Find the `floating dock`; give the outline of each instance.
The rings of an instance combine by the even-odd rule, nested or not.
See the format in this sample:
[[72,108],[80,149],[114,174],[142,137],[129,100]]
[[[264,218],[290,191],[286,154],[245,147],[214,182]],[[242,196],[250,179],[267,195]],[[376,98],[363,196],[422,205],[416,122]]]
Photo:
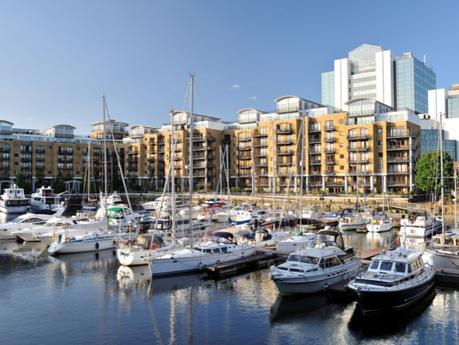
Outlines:
[[230,261],[223,263],[210,266],[205,268],[205,271],[210,278],[219,278],[237,274],[245,271],[256,270],[268,267],[275,263],[276,264],[285,259],[272,252],[262,251],[257,251],[254,255],[247,257]]

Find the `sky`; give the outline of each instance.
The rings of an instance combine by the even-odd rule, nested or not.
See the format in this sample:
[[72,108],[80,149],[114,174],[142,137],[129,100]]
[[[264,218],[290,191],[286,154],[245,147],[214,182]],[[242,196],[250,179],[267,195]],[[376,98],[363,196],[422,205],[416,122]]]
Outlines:
[[398,55],[409,50],[421,59],[426,55],[428,65],[432,66],[437,75],[437,87],[448,87],[452,83],[459,82],[459,50],[458,1],[410,1],[368,1],[218,0],[123,0],[29,0],[0,0],[0,119],[12,121],[16,127],[44,129],[57,124],[70,124],[77,127],[77,133],[88,134],[92,122],[99,121],[102,115],[102,94],[107,97],[111,118],[130,123],[158,126],[168,121],[169,110],[188,108],[187,89],[189,72],[195,75],[195,112],[216,116],[229,121],[236,120],[238,110],[248,107],[269,111],[275,109],[274,98],[285,95],[295,95],[319,102],[321,73],[332,69],[333,59],[347,56],[347,52],[364,43],[380,45]]

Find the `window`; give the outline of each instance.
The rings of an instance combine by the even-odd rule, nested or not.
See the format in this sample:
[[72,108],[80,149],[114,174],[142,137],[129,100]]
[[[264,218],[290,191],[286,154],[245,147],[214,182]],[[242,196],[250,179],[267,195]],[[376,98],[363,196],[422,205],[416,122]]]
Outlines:
[[344,170],[344,166],[341,165],[340,168],[340,170]]
[[315,257],[311,257],[305,256],[303,258],[302,256],[301,262],[314,265],[317,265],[319,261],[319,259]]
[[379,262],[380,261],[376,260],[372,262],[370,268],[371,269],[377,269],[379,264]]
[[383,157],[383,153],[382,152],[378,152],[378,157],[381,158]]
[[393,263],[389,261],[382,261],[380,266],[380,270],[385,271],[391,271],[392,267],[392,265]]
[[382,141],[380,140],[378,140],[378,146],[382,146]]
[[340,158],[343,159],[344,157],[344,155],[342,154],[340,154]]
[[400,273],[404,273],[405,271],[405,263],[397,262],[395,264],[395,271]]

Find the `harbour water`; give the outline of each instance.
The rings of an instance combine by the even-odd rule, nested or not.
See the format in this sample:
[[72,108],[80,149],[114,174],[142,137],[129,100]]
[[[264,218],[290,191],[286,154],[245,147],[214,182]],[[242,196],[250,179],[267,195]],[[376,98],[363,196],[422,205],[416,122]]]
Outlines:
[[[389,318],[362,321],[355,311],[355,302],[334,301],[322,295],[306,297],[280,298],[267,270],[250,273],[219,281],[204,280],[197,275],[150,280],[148,267],[120,268],[112,251],[72,255],[56,258],[40,257],[43,245],[36,243],[21,245],[11,242],[0,242],[0,331],[2,344],[125,344],[138,343],[161,344],[377,344],[457,344],[459,337],[459,290],[439,288],[421,304],[407,313]],[[394,239],[392,234],[363,234],[349,233],[344,236],[346,243],[362,250],[388,244]]]

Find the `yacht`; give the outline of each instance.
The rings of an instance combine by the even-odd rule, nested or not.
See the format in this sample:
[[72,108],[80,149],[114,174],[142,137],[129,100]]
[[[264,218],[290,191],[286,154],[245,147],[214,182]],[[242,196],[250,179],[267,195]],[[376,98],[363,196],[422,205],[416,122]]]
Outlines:
[[351,213],[353,214],[348,214],[342,217],[339,221],[338,226],[341,231],[346,231],[357,230],[361,228],[365,228],[366,226],[366,221],[360,214],[356,213]]
[[[327,240],[319,243],[315,246],[290,253],[286,262],[277,266],[272,266],[270,270],[272,279],[276,285],[281,295],[318,293],[328,287],[348,280],[352,278],[359,272],[361,265],[360,260],[356,257],[352,248],[344,250],[342,238],[338,247],[336,240],[332,241]],[[319,232],[319,236],[333,236],[335,239],[342,234],[331,230],[324,230]]]
[[247,224],[252,222],[252,215],[250,211],[238,207],[231,210],[230,209],[229,216],[229,223],[231,223],[237,225]]
[[170,245],[166,245],[162,237],[158,236],[152,236],[151,244],[146,246],[147,243],[140,244],[138,240],[136,244],[130,241],[128,241],[125,243],[120,242],[117,249],[117,258],[121,265],[128,266],[134,266],[147,265],[149,261],[153,260],[153,258],[160,255],[164,255],[166,251],[170,250],[174,247]]
[[51,243],[48,248],[48,252],[52,255],[65,254],[80,253],[97,251],[110,249],[114,249],[118,240],[127,240],[131,234],[125,233],[113,233],[104,231],[97,229],[89,231],[83,231],[79,230],[67,231],[63,234],[58,235],[56,240]]
[[[163,255],[158,256],[148,263],[152,276],[162,276],[187,273],[203,270],[206,267],[217,264],[247,257],[255,254],[256,250],[254,246],[249,244],[237,244],[231,234],[225,233],[227,240],[222,241],[220,236],[210,240],[201,243],[192,248],[186,248],[170,251]],[[219,236],[217,232],[214,236]]]
[[303,249],[316,245],[316,234],[311,232],[301,233],[303,232],[296,232],[291,236],[287,238],[283,238],[276,242],[276,252],[283,254],[287,254]]
[[393,228],[393,224],[392,219],[388,217],[384,214],[376,214],[370,217],[369,216],[368,222],[366,226],[368,231],[371,232],[377,232],[375,233],[389,231]]
[[445,235],[436,235],[432,237],[432,246],[424,251],[423,256],[424,261],[432,265],[436,271],[440,272],[447,271],[454,274],[455,276],[459,276],[459,233],[455,231],[445,233]]
[[423,262],[422,255],[420,251],[399,247],[397,249],[383,253],[374,257],[366,271],[356,276],[356,278],[349,283],[348,287],[356,296],[358,305],[363,315],[376,314],[389,311],[398,311],[415,304],[428,294],[435,285],[435,271],[432,266]]
[[13,232],[13,235],[24,241],[31,242],[41,241],[51,239],[54,235],[62,233],[71,229],[77,229],[82,231],[86,230],[86,232],[97,229],[105,229],[107,225],[106,218],[99,219],[101,220],[87,218],[83,216],[79,217],[75,216],[70,218],[58,217],[53,217],[48,220],[42,225],[26,227],[26,228]]
[[422,238],[422,239],[429,238],[434,234],[441,230],[441,222],[428,213],[423,211],[413,211],[409,213],[408,217],[401,219],[400,226],[401,234],[407,237]]
[[41,214],[27,213],[16,218],[10,222],[2,224],[0,224],[0,239],[17,239],[15,232],[23,229],[42,225],[46,222],[53,217],[60,217],[66,209],[62,207],[57,210],[55,214],[51,215],[45,214]]
[[61,195],[55,195],[52,187],[48,187],[42,186],[36,190],[36,192],[31,195],[31,201],[30,199],[31,207],[31,211],[38,213],[55,214],[56,210],[62,207],[61,199]]
[[24,190],[23,188],[19,188],[15,183],[12,183],[9,188],[5,188],[2,193],[0,197],[0,211],[7,214],[14,213],[26,213],[30,208],[30,199],[25,197]]

